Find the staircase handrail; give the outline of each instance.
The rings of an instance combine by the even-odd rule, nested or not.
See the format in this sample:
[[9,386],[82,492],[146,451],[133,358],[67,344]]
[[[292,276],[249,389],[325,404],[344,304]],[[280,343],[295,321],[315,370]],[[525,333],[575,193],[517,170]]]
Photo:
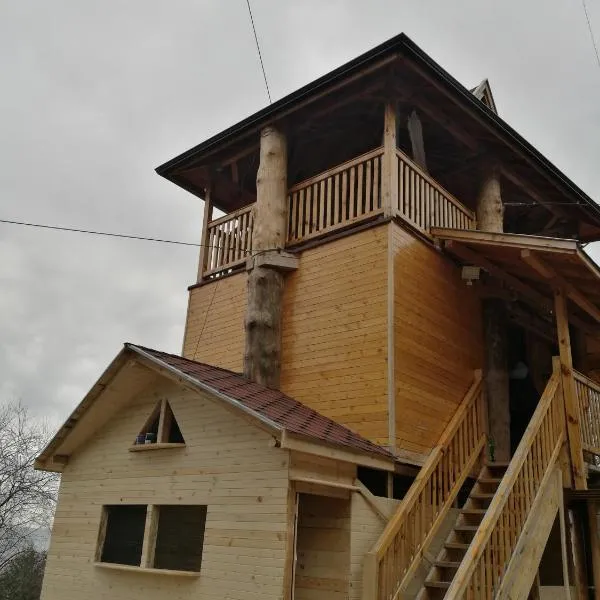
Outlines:
[[476,370],[473,382],[444,431],[437,445],[432,451],[399,506],[375,544],[365,557],[364,567],[363,592],[365,600],[393,600],[397,595],[404,581],[408,580],[418,565],[420,557],[425,553],[467,477],[473,470],[485,447],[486,438],[482,378],[481,370]]
[[528,516],[545,474],[556,465],[564,439],[564,412],[559,373],[556,367],[544,391],[532,418],[488,508],[445,596],[445,600],[451,600],[463,598],[492,598],[498,589],[502,577],[515,548],[525,521]]

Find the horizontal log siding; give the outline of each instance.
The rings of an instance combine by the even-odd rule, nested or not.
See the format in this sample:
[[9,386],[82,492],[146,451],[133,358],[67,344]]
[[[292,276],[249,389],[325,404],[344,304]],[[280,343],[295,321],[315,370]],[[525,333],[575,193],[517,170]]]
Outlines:
[[304,251],[301,256],[299,269],[286,277],[283,312],[281,389],[293,397],[371,439],[381,443],[387,443],[388,426],[386,388],[386,361],[387,227],[383,225]]
[[243,371],[244,335],[244,323],[247,295],[246,288],[247,274],[242,272],[190,290],[188,311],[182,356],[238,372]]
[[396,432],[398,448],[420,453],[427,452],[434,446],[471,384],[474,370],[483,367],[481,320],[481,306],[473,288],[469,288],[461,278],[460,270],[433,248],[397,225],[393,223],[395,305],[394,326],[395,336]]
[[[102,429],[72,458],[63,475],[42,596],[43,600],[100,600],[110,596],[111,600],[187,600],[191,598],[216,599],[282,598],[287,522],[288,453],[268,447],[270,436],[209,399],[169,384],[153,393],[143,394]],[[153,504],[208,504],[201,577],[193,578],[115,571],[94,567],[93,563],[102,505],[123,503]],[[186,449],[131,453],[128,448],[158,399],[164,396],[168,398],[186,441]]]

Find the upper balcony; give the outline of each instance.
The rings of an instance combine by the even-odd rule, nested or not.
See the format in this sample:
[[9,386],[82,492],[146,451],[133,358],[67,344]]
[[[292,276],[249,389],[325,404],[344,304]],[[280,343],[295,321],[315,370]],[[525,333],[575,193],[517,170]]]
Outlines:
[[[384,163],[387,150],[381,146],[298,183],[288,189],[288,222],[286,247],[291,248],[341,230],[347,230],[365,223],[388,217],[400,219],[422,236],[430,238],[430,228],[445,227],[460,229],[475,229],[475,214],[445,189],[401,150],[392,148],[390,182],[386,182]],[[203,248],[198,280],[214,277],[240,267],[252,252],[253,202],[222,217],[206,222],[203,234]],[[391,187],[389,208],[386,212],[386,186]]]

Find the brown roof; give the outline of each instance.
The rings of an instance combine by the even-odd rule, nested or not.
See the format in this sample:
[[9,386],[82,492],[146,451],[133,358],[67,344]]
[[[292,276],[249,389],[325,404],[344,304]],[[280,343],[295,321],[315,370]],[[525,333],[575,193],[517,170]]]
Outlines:
[[260,419],[270,421],[273,425],[290,433],[358,451],[376,455],[392,460],[396,459],[388,450],[368,440],[344,426],[319,413],[278,390],[268,388],[231,371],[155,350],[131,344],[125,345],[133,351],[149,357],[211,389],[239,403]]

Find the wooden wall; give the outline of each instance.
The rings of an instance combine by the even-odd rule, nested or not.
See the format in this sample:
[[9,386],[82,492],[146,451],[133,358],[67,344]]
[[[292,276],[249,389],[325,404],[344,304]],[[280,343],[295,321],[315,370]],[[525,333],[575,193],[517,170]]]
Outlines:
[[350,587],[349,600],[362,600],[363,565],[365,554],[371,549],[383,531],[386,524],[384,520],[377,514],[360,493],[353,493],[351,500],[351,538],[350,542],[351,564]]
[[[288,524],[288,453],[269,447],[270,436],[208,398],[169,383],[151,393],[143,393],[116,416],[73,456],[63,474],[42,595],[43,600],[98,600],[108,598],[112,600],[187,600],[191,598],[222,599],[282,598]],[[102,504],[145,503],[208,504],[201,577],[191,578],[104,569],[93,565]],[[186,449],[129,452],[128,447],[160,397],[167,397],[187,443]]]
[[247,277],[245,271],[195,288],[190,289],[188,310],[183,348],[184,357],[239,372],[243,371],[244,337],[244,322],[247,296],[246,283]]
[[384,444],[388,441],[386,382],[386,351],[387,229],[386,225],[374,228],[304,251],[301,256],[299,269],[286,277],[283,314],[281,390],[371,439]]
[[395,304],[394,309],[394,352],[396,391],[396,431],[397,447],[419,453],[427,452],[433,447],[468,389],[473,377],[473,370],[483,366],[483,346],[481,326],[481,306],[475,291],[462,281],[459,268],[430,245],[420,240],[396,224],[392,224]]
[[346,600],[348,595],[350,564],[350,499],[336,498],[306,494],[300,494],[299,501],[297,531],[297,558],[295,576],[295,600]]

